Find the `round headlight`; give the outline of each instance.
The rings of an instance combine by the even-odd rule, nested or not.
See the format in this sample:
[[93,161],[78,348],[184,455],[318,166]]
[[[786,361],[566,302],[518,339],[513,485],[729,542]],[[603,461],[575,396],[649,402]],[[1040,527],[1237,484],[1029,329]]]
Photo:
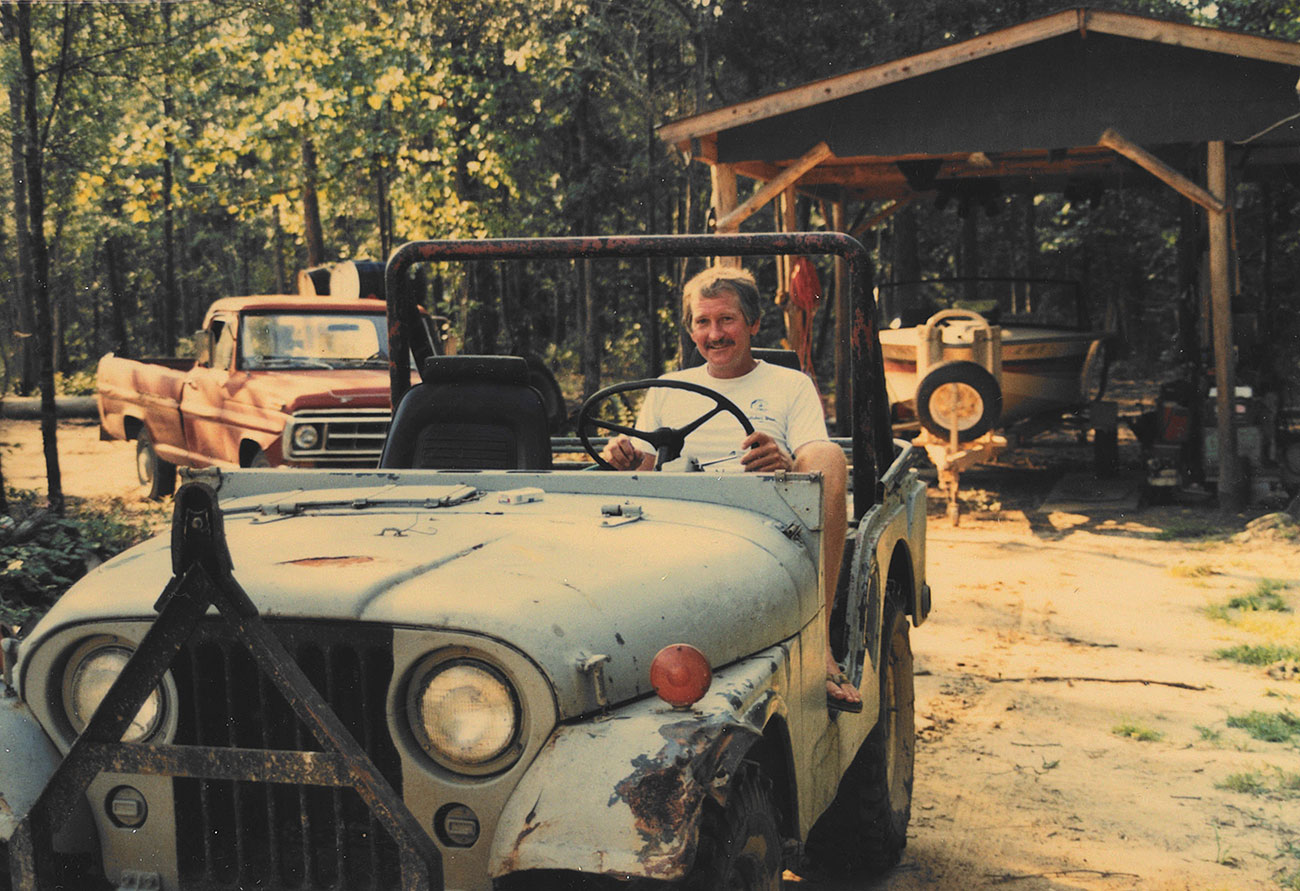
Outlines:
[[315,425],[308,424],[295,426],[292,438],[295,449],[306,451],[316,448],[320,442],[320,429]]
[[[64,702],[67,715],[74,729],[79,733],[83,730],[133,653],[133,649],[117,644],[109,644],[86,649],[73,657],[66,677]],[[162,693],[156,688],[146,700],[126,730],[122,740],[129,743],[140,742],[156,734],[163,722],[165,708]]]
[[501,672],[481,662],[466,659],[438,663],[414,680],[410,696],[410,712],[412,728],[421,745],[435,761],[450,769],[465,773],[480,774],[503,768],[505,759],[513,753],[520,726],[520,712],[516,693]]

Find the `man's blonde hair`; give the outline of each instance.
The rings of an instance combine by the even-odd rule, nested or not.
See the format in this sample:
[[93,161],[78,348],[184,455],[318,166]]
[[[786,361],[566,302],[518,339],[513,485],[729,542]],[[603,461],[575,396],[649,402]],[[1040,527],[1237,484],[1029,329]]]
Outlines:
[[724,292],[734,293],[738,298],[746,323],[751,326],[761,318],[761,312],[758,288],[754,276],[745,269],[732,266],[712,266],[702,271],[690,279],[683,288],[681,323],[687,331],[691,330],[693,322],[692,304],[694,297],[709,298],[720,296]]

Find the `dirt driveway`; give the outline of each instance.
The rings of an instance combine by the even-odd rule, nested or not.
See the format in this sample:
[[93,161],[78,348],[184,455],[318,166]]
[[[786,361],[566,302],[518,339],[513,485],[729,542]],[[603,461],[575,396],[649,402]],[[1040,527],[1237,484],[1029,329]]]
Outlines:
[[[1042,509],[1047,492],[1074,455],[1021,454],[1021,466],[968,475],[969,507],[958,529],[946,522],[940,502],[932,503],[928,564],[935,605],[931,619],[915,631],[918,746],[912,829],[901,865],[882,880],[832,883],[790,876],[789,886],[813,889],[1255,889],[1300,888],[1300,683],[1255,667],[1215,658],[1215,651],[1240,644],[1300,646],[1300,624],[1289,610],[1300,604],[1300,542],[1293,526],[1231,537],[1196,535],[1219,522],[1207,508],[1136,509],[1131,503],[1066,510]],[[65,491],[71,496],[138,498],[130,445],[98,442],[94,423],[68,422],[61,429]],[[36,424],[0,421],[4,476],[11,486],[44,489]],[[1239,533],[1252,514],[1225,520],[1218,529]],[[1256,600],[1257,610],[1228,607],[1233,597]]]

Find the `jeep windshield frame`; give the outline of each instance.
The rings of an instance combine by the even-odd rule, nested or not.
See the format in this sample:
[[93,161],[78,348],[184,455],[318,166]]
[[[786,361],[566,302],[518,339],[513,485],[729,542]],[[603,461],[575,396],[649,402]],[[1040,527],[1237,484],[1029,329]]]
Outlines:
[[853,514],[858,519],[883,499],[882,475],[892,461],[893,441],[878,332],[877,309],[871,293],[872,269],[866,249],[855,239],[843,233],[789,233],[622,236],[413,241],[399,246],[391,255],[384,270],[389,332],[389,368],[392,405],[396,406],[410,387],[411,354],[419,367],[432,352],[424,337],[410,335],[421,330],[411,268],[422,263],[523,260],[617,259],[797,255],[830,255],[845,259],[849,274],[851,385]]

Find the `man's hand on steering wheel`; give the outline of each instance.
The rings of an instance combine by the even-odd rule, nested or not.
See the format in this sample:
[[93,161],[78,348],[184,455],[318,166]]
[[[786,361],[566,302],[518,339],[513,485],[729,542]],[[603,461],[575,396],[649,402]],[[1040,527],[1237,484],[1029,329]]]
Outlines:
[[609,440],[600,453],[602,458],[617,470],[653,470],[655,461],[655,455],[637,449],[632,443],[631,439],[625,435],[620,435]]
[[742,444],[743,453],[740,460],[746,472],[759,472],[790,471],[794,470],[794,460],[769,434],[757,431],[748,436]]
[[[611,386],[594,393],[584,403],[578,413],[576,424],[578,435],[585,450],[603,469],[653,469],[679,457],[686,437],[717,414],[726,412],[735,417],[747,435],[753,436],[754,428],[748,417],[726,397],[711,389],[692,382],[661,378],[628,382]],[[595,409],[610,397],[625,392],[658,388],[686,390],[712,399],[714,406],[686,424],[678,428],[661,427],[652,431],[640,430],[615,421],[599,418]],[[635,466],[627,450],[639,455],[646,454],[620,441],[632,435],[650,443],[657,451],[649,467],[641,468],[644,458]],[[590,439],[593,429],[604,429],[618,435],[600,453],[595,449]],[[627,461],[627,466],[619,466],[611,457]]]

